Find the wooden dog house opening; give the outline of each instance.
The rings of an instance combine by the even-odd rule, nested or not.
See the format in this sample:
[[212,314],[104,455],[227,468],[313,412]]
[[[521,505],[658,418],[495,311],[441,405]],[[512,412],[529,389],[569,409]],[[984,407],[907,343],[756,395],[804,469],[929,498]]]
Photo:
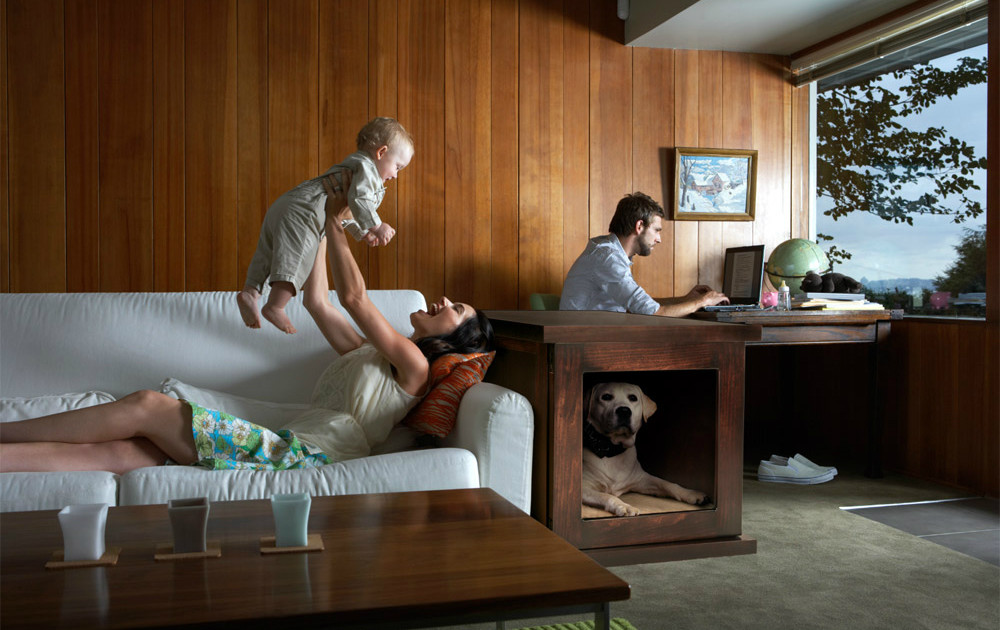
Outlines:
[[[717,370],[671,370],[667,371],[593,372],[583,374],[584,409],[586,414],[586,395],[594,384],[606,382],[623,382],[636,384],[657,404],[657,409],[637,433],[636,444],[638,462],[646,472],[684,487],[702,491],[711,496],[707,505],[695,506],[669,498],[653,497],[630,492],[619,498],[640,510],[640,515],[715,509],[717,493],[716,479],[718,375]],[[616,518],[613,514],[601,509],[581,504],[582,519]]]

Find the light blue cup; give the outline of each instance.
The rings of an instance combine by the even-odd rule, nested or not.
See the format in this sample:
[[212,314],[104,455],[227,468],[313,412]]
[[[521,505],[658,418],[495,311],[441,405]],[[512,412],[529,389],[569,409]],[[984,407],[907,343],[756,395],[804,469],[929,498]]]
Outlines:
[[271,499],[275,524],[275,547],[303,547],[307,546],[308,530],[308,521],[311,502],[311,496],[307,493],[292,493],[288,494],[274,494]]

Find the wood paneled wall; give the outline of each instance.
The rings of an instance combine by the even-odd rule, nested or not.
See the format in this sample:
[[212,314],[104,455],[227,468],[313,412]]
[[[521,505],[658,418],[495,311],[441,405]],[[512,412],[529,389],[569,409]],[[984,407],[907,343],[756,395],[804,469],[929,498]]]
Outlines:
[[267,205],[285,190],[349,154],[359,127],[373,115],[397,116],[416,137],[417,155],[388,193],[379,213],[399,231],[388,248],[354,248],[371,288],[415,288],[431,299],[443,294],[487,308],[525,308],[531,292],[559,292],[565,272],[590,237],[604,232],[620,196],[639,189],[668,204],[669,152],[677,145],[759,150],[756,222],[667,222],[663,244],[634,266],[637,280],[657,296],[686,291],[697,282],[721,284],[721,248],[759,242],[769,249],[788,237],[806,235],[806,97],[785,80],[785,59],[759,55],[624,47],[612,0],[0,0],[0,161],[0,290],[13,292],[237,290],[241,285]]
[[885,421],[884,448],[887,467],[911,475],[969,489],[994,497],[998,497],[999,483],[998,417],[988,411],[997,408],[998,394],[997,366],[998,348],[996,341],[990,343],[991,325],[984,321],[931,318],[908,318],[893,322],[888,351],[882,368],[881,401]]

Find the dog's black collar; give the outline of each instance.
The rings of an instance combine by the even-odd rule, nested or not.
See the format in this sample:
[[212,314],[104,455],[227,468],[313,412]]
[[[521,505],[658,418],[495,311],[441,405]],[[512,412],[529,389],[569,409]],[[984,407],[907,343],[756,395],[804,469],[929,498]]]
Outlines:
[[621,454],[625,452],[626,448],[621,445],[613,443],[608,437],[599,433],[588,420],[585,419],[583,434],[584,446],[600,458],[613,457]]

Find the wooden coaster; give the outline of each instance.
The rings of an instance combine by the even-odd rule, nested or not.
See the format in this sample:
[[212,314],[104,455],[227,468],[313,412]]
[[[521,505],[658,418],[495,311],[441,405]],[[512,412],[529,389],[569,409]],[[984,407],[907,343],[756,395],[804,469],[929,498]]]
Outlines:
[[262,537],[260,540],[260,553],[265,554],[300,553],[320,551],[324,550],[321,534],[307,534],[307,545],[299,547],[275,547],[275,537]]
[[202,552],[173,553],[173,545],[170,543],[158,544],[154,556],[154,560],[159,561],[170,561],[203,558],[216,558],[221,557],[221,543],[217,541],[206,543],[206,550]]
[[45,569],[59,569],[88,567],[107,566],[113,566],[117,563],[121,549],[117,547],[108,547],[103,555],[98,560],[66,561],[63,560],[64,552],[60,550],[53,551],[51,560],[45,564]]

